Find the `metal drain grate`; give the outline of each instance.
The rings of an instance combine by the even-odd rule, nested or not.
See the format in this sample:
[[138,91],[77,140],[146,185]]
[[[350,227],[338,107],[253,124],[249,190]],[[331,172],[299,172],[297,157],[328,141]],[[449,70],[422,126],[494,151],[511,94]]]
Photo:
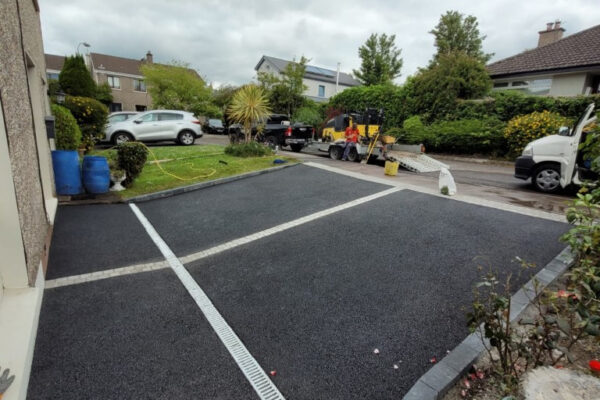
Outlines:
[[145,216],[134,203],[130,203],[130,207],[153,241],[159,249],[175,273],[203,313],[205,317],[235,361],[260,398],[264,400],[270,400],[285,399],[239,338],[221,315],[205,293],[185,268],[178,258],[160,236]]

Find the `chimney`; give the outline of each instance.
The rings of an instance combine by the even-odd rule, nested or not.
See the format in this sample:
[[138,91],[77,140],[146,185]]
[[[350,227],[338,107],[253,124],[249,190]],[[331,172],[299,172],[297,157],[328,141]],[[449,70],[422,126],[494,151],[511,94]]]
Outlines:
[[557,41],[561,39],[565,30],[565,29],[561,27],[561,21],[557,20],[558,21],[547,23],[546,30],[539,31],[539,38],[537,47],[541,47]]
[[146,59],[145,57],[146,62],[152,64],[153,62],[153,56],[149,49],[146,55]]

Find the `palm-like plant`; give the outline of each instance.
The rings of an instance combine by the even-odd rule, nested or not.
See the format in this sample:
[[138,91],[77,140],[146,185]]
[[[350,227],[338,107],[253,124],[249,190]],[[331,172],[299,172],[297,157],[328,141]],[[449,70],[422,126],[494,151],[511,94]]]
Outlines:
[[251,134],[252,126],[266,119],[271,112],[266,94],[262,88],[254,84],[248,84],[239,89],[234,95],[228,109],[229,119],[244,126],[245,142],[249,143],[251,139]]

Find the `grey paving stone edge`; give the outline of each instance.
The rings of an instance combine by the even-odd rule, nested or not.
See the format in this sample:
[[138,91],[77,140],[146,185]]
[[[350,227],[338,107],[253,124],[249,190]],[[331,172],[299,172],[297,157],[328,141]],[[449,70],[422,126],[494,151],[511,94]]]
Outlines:
[[[403,398],[405,400],[437,400],[442,398],[474,363],[485,349],[480,332],[472,333],[447,355],[422,376],[418,380]],[[510,318],[511,322],[515,322],[533,299],[534,287],[537,281],[538,291],[544,289],[568,270],[575,260],[568,246],[541,270],[526,284],[511,297],[511,313]]]
[[169,197],[180,194],[210,187],[243,179],[264,174],[278,171],[285,168],[296,166],[302,163],[292,163],[264,169],[247,173],[198,183],[148,194],[133,197],[124,201],[127,203],[136,203]]

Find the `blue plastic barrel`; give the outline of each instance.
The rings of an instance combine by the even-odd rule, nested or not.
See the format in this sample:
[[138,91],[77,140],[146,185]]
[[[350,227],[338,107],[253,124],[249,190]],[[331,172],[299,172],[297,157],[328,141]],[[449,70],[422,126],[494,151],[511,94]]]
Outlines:
[[96,156],[84,156],[82,167],[83,185],[88,193],[97,194],[108,192],[110,184],[110,175],[108,163],[106,157]]
[[75,195],[82,192],[81,175],[78,152],[74,150],[54,150],[52,153],[52,159],[55,181],[56,191],[58,195]]

